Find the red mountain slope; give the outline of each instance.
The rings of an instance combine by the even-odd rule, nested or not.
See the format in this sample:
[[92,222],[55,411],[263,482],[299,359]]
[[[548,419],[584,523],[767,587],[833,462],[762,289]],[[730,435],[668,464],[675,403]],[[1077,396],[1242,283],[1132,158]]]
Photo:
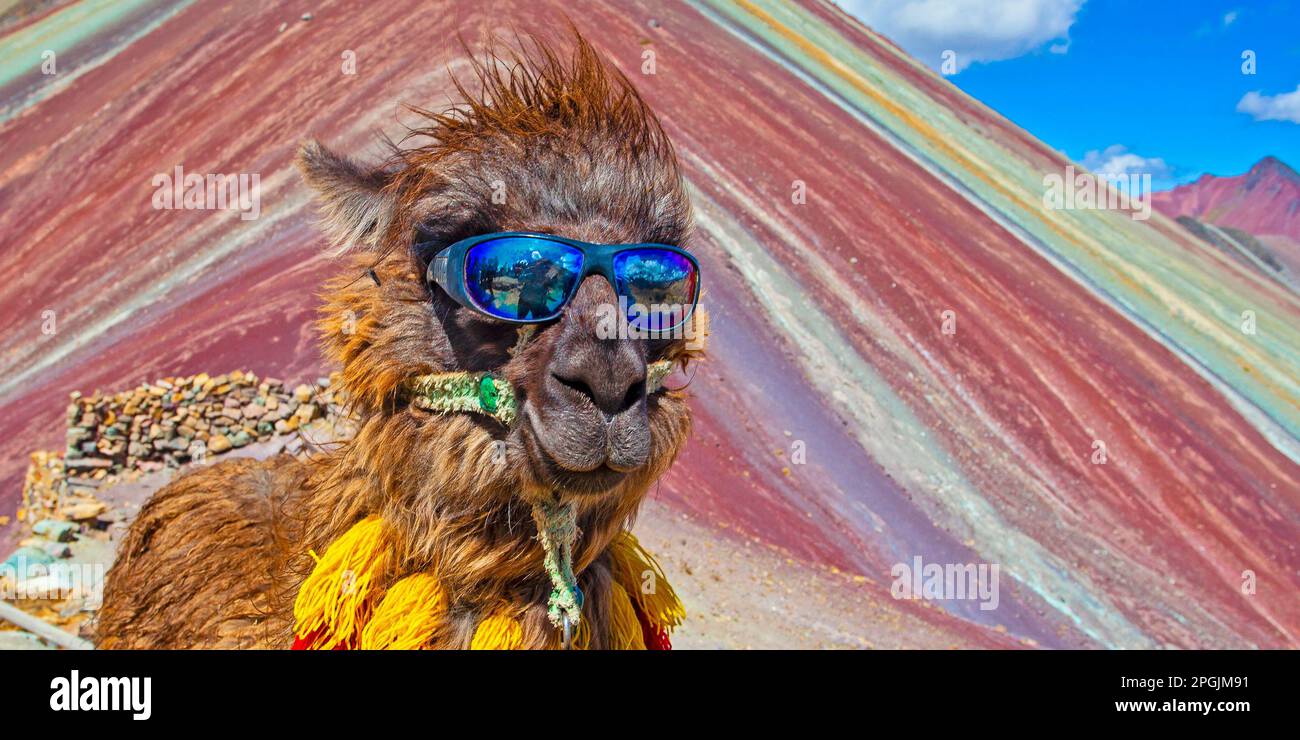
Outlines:
[[1222,177],[1206,174],[1196,181],[1171,190],[1153,194],[1153,205],[1171,218],[1185,215],[1222,226],[1232,226],[1257,235],[1283,235],[1300,242],[1300,174],[1276,158],[1270,156],[1261,160],[1243,175]]

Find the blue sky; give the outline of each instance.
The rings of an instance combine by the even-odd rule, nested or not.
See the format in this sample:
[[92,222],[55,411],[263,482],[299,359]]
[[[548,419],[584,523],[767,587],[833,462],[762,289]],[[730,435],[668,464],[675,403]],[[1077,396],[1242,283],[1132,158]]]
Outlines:
[[[839,0],[844,7],[936,69],[943,71],[943,51],[954,50],[956,71],[948,79],[1050,145],[1097,171],[1152,172],[1157,190],[1194,179],[1202,173],[1234,176],[1270,153],[1300,169],[1300,0],[1256,0],[1252,2],[1067,0]],[[1255,51],[1255,75],[1242,74],[1244,50]]]

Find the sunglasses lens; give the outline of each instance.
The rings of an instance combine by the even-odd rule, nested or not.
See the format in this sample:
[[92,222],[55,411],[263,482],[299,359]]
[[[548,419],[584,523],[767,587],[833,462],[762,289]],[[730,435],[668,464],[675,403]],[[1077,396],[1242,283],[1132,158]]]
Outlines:
[[639,248],[620,252],[614,258],[615,287],[618,294],[628,299],[627,318],[630,325],[643,330],[654,332],[672,329],[683,323],[693,308],[697,293],[698,271],[693,262],[682,254],[659,248]]
[[549,320],[557,316],[575,287],[582,268],[583,255],[578,249],[562,243],[533,238],[505,237],[484,242],[473,247],[466,256],[466,288],[471,298],[481,309],[498,318],[513,321]]

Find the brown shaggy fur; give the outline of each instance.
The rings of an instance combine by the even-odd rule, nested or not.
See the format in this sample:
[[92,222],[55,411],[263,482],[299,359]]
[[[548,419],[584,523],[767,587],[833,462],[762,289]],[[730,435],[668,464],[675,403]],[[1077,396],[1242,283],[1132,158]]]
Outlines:
[[[386,544],[396,555],[381,587],[413,572],[436,572],[449,596],[450,617],[430,646],[465,648],[480,618],[503,609],[521,619],[528,647],[556,647],[558,636],[544,614],[551,586],[544,574],[529,502],[557,493],[577,503],[581,533],[575,556],[593,648],[609,645],[607,546],[620,528],[628,526],[648,488],[670,465],[690,433],[690,412],[681,393],[661,392],[644,399],[650,442],[649,461],[611,486],[591,491],[579,481],[558,484],[537,466],[538,433],[525,417],[566,419],[581,399],[556,395],[548,369],[590,325],[592,305],[613,298],[607,283],[586,282],[563,318],[542,327],[522,351],[512,354],[516,328],[470,313],[424,282],[429,251],[410,248],[419,241],[445,245],[468,235],[507,230],[544,231],[593,241],[685,243],[691,215],[670,143],[632,85],[579,37],[567,61],[535,42],[531,54],[491,55],[476,67],[477,94],[460,88],[465,103],[443,114],[417,110],[423,121],[380,167],[365,167],[309,142],[299,158],[307,180],[320,194],[329,238],[349,256],[350,266],[325,288],[320,324],[326,358],[342,367],[342,382],[360,426],[353,440],[309,460],[227,461],[185,475],[157,493],[134,522],[110,571],[97,627],[99,647],[287,647],[292,641],[292,598],[312,565],[308,550],[320,552],[361,518],[377,514],[384,519]],[[398,389],[412,375],[451,369],[493,369],[504,374],[521,393],[521,420],[508,429],[481,416],[432,414],[407,405]],[[637,341],[636,362],[689,358],[681,340]],[[499,441],[505,441],[505,463],[492,460]],[[501,183],[507,190],[504,204],[491,197]]]

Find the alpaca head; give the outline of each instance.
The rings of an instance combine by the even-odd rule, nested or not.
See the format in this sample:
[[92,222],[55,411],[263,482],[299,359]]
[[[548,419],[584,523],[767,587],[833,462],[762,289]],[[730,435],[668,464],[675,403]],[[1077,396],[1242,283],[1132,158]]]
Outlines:
[[[648,487],[675,458],[689,431],[689,412],[683,395],[671,391],[646,394],[647,364],[664,358],[684,363],[694,352],[686,338],[608,337],[600,323],[619,302],[605,277],[587,276],[560,317],[527,331],[460,306],[424,277],[428,262],[438,250],[466,237],[504,231],[543,232],[600,244],[652,242],[684,246],[691,227],[690,209],[672,148],[659,124],[628,81],[579,37],[566,59],[537,43],[531,52],[476,63],[473,85],[457,85],[464,102],[443,114],[414,109],[422,121],[384,163],[368,167],[311,142],[303,147],[298,163],[319,197],[327,231],[339,249],[355,254],[347,271],[327,288],[321,324],[328,356],[343,366],[343,386],[363,423],[355,444],[366,445],[372,471],[399,497],[394,513],[432,508],[492,511],[489,502],[556,494],[574,501],[583,512],[604,511],[611,520],[630,515]],[[509,428],[479,415],[441,415],[414,407],[403,397],[403,383],[422,373],[489,370],[510,381],[519,397],[519,417]]]

